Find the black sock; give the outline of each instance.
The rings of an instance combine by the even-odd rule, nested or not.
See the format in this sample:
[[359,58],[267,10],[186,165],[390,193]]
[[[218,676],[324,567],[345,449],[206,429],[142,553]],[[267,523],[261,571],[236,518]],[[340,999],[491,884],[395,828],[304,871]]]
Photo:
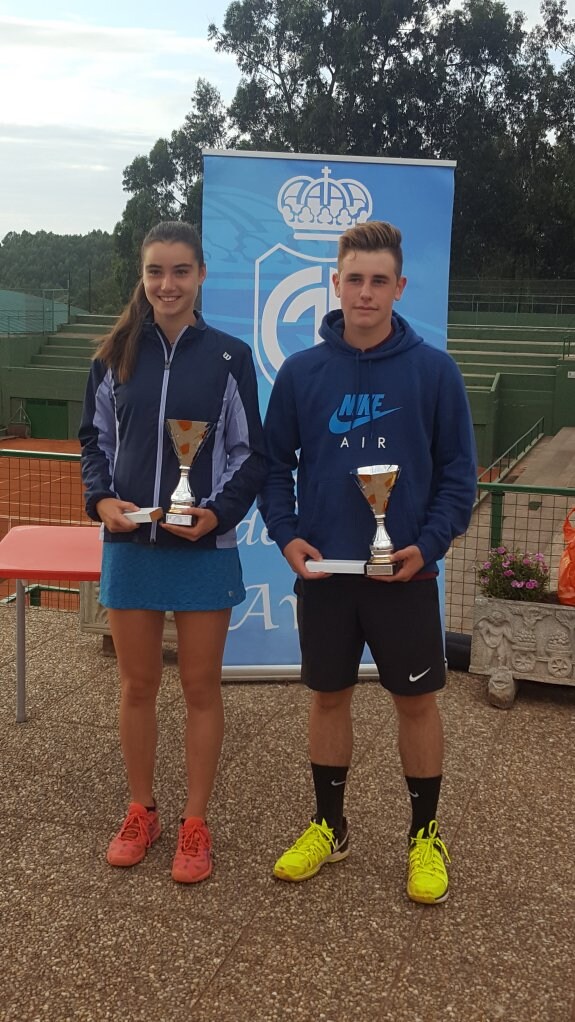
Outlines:
[[412,822],[410,832],[410,837],[415,837],[420,830],[424,828],[424,836],[427,836],[429,821],[436,819],[442,776],[427,778],[405,777],[409,794],[411,799],[412,815]]
[[343,828],[343,808],[345,788],[348,766],[328,766],[311,763],[317,806],[316,821],[321,823],[324,818],[326,823],[340,835]]
[[144,807],[146,808],[147,812],[155,812],[157,811],[157,807],[155,803],[154,805],[150,807],[151,806]]

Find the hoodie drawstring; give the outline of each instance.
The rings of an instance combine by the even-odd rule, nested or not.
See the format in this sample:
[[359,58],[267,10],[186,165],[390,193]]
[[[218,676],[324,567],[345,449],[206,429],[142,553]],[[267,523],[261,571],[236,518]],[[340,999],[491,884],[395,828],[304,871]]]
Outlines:
[[[369,439],[372,440],[374,435],[374,430],[372,382],[373,369],[372,368],[372,359],[368,357],[365,361],[367,362],[368,383],[366,395],[368,407],[369,421]],[[359,416],[359,412],[361,383],[361,366],[362,354],[364,354],[361,350],[357,350],[355,357],[355,382],[354,386],[355,390],[354,396],[355,422]]]

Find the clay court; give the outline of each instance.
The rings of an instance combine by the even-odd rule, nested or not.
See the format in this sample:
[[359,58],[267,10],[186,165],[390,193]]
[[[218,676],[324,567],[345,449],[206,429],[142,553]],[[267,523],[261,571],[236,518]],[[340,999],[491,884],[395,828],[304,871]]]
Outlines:
[[[54,524],[91,525],[84,512],[79,456],[80,446],[77,440],[16,439],[0,439],[0,540],[15,525]],[[77,609],[79,599],[72,594],[45,592],[42,601],[43,605],[66,609]],[[14,583],[0,580],[0,601],[15,591]],[[51,580],[41,580],[49,585]]]

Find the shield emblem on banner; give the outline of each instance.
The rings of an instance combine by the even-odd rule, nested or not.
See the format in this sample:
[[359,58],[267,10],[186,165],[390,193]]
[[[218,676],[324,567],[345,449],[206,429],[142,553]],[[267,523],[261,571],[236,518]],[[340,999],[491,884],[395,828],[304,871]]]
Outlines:
[[333,287],[332,274],[338,269],[336,256],[320,258],[302,254],[278,243],[256,260],[254,292],[254,350],[256,359],[263,376],[272,384],[283,361],[292,353],[312,346],[321,340],[318,332],[323,316],[332,309],[340,307]]

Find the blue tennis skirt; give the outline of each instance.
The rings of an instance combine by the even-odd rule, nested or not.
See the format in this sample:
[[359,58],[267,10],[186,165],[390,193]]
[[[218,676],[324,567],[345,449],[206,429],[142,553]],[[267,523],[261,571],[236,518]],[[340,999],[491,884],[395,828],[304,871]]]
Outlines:
[[237,548],[205,549],[195,547],[192,543],[182,548],[146,546],[129,542],[104,542],[99,597],[101,605],[111,609],[144,609],[164,611],[209,611],[230,608],[242,602],[246,595],[242,579],[241,564]]

